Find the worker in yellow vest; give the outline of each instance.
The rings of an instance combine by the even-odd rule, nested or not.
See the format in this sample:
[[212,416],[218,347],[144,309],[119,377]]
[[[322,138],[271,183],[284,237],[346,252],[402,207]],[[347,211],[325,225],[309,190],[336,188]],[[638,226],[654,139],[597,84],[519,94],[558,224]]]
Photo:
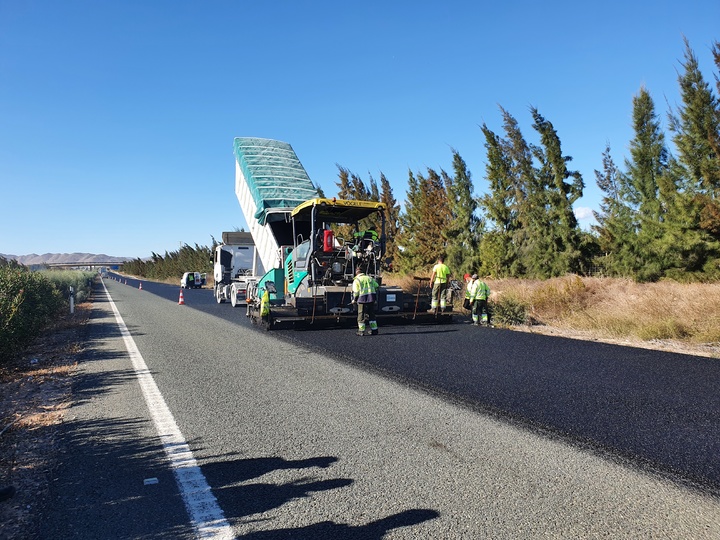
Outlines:
[[260,312],[261,317],[263,320],[267,320],[269,316],[270,312],[270,296],[269,292],[266,288],[261,297]]
[[437,263],[433,268],[430,280],[432,287],[431,311],[438,313],[438,307],[441,311],[445,311],[447,302],[447,296],[446,292],[448,287],[449,280],[451,276],[451,271],[444,263],[444,256],[439,256]]
[[372,277],[366,274],[358,267],[356,273],[352,286],[353,296],[352,302],[357,304],[358,318],[357,316],[358,328],[357,335],[361,336],[365,335],[366,323],[366,318],[370,324],[371,335],[378,335],[378,328],[375,313],[375,304],[379,287],[377,281]]
[[468,288],[470,293],[470,300],[472,307],[472,313],[473,325],[479,326],[480,322],[486,323],[488,327],[493,327],[490,318],[490,313],[488,307],[488,300],[490,293],[489,286],[482,280],[478,278],[477,274],[473,274],[470,284]]

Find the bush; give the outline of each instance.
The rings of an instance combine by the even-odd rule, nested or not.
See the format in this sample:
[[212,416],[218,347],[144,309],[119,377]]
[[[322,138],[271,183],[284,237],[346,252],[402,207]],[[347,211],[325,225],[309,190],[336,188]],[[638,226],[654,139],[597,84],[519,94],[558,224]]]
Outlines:
[[490,308],[492,312],[492,317],[494,322],[506,326],[514,326],[526,324],[528,317],[528,306],[511,296],[502,296],[497,300],[490,303]]
[[64,304],[60,291],[41,274],[22,269],[2,267],[0,271],[0,356],[4,361],[17,354],[20,350],[28,345],[62,308]]
[[76,291],[76,301],[81,302],[87,299],[91,288],[93,274],[88,272],[66,271],[53,271],[31,272],[24,266],[0,266],[0,363],[6,361],[20,353],[27,346],[49,325],[68,309],[70,286]]
[[39,272],[60,291],[62,298],[69,299],[71,286],[73,288],[75,296],[75,302],[80,303],[86,301],[91,293],[93,280],[96,274],[94,272],[70,270],[46,270]]

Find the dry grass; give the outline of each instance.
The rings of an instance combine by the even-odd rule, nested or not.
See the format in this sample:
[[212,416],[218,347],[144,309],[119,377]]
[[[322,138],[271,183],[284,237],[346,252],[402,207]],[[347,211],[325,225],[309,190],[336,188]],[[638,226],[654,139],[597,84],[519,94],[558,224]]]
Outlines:
[[[541,331],[546,328],[557,334],[572,334],[579,338],[638,344],[657,344],[663,341],[688,348],[699,347],[688,352],[720,357],[720,284],[686,284],[669,281],[654,283],[637,283],[627,279],[591,278],[570,275],[548,280],[520,280],[516,279],[486,280],[492,291],[491,302],[497,304],[510,302],[524,306],[528,328],[517,328],[523,330]],[[385,278],[385,284],[399,285],[407,292],[417,290],[417,283],[412,276],[393,275]]]
[[493,299],[497,301],[504,296],[520,301],[527,307],[530,323],[563,329],[590,332],[601,338],[634,339],[643,341],[672,340],[691,344],[720,346],[720,284],[684,284],[668,281],[641,284],[629,280],[605,278],[582,278],[575,275],[543,281],[517,280],[500,280],[488,282],[493,292]]

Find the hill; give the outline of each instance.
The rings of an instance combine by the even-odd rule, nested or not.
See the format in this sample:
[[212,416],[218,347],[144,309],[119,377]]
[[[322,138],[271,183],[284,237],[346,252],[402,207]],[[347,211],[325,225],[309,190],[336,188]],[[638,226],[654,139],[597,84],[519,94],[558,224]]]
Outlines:
[[17,262],[26,266],[49,264],[65,264],[74,263],[87,264],[110,263],[115,263],[119,264],[127,260],[132,260],[128,257],[120,257],[110,256],[103,254],[75,253],[47,253],[40,255],[36,254],[22,255],[20,256],[8,254],[0,254],[0,256],[8,260],[16,260]]

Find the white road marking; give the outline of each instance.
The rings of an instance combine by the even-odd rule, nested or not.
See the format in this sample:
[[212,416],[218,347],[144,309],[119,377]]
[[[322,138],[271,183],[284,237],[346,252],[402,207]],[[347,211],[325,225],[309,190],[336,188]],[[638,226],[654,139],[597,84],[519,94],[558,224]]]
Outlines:
[[192,524],[199,539],[230,540],[234,538],[231,527],[220,508],[189,447],[174,419],[147,366],[106,287],[103,282],[103,287],[110,303],[155,426],[171,465]]

